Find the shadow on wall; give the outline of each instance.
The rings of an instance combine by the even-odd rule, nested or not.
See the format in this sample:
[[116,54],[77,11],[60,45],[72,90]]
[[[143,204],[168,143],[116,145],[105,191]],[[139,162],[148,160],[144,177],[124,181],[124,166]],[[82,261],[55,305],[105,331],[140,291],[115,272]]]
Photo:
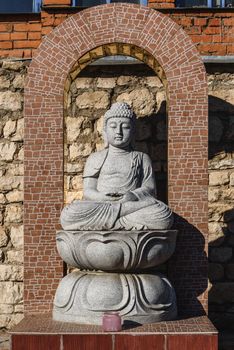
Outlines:
[[234,105],[214,96],[209,96],[209,175],[210,179],[209,184],[209,231],[210,235],[209,252],[209,278],[211,283],[211,287],[209,291],[209,316],[216,327],[220,330],[234,330],[234,230],[234,159],[233,155],[234,147]]
[[234,209],[231,209],[224,212],[222,218],[222,222],[218,223],[217,227],[219,227],[219,238],[211,242],[209,246],[209,278],[212,285],[209,291],[209,316],[216,327],[220,330],[227,330],[234,331],[234,256],[233,252],[234,242]]
[[[213,96],[209,96],[209,157],[211,169],[215,169],[213,164],[217,159],[218,156],[220,161],[227,153],[232,153],[234,149],[234,105],[225,101],[225,100]],[[225,165],[221,165],[221,168],[225,168]],[[219,156],[220,152],[222,155]]]
[[200,231],[186,220],[180,216],[175,214],[175,221],[174,228],[179,230],[175,253],[169,262],[168,269],[168,274],[169,278],[176,290],[179,316],[181,317],[200,316],[205,314],[204,308],[198,298],[201,294],[205,292],[207,288],[207,256],[204,250],[205,242],[203,235]]
[[155,174],[157,193],[157,198],[163,202],[168,203],[167,187],[167,141],[166,104],[165,100],[161,102],[160,106],[156,112],[144,118],[138,118],[136,124],[136,128],[134,148],[138,151],[141,151],[148,154],[150,156]]
[[[211,177],[209,189],[209,225],[211,240],[209,251],[210,249],[209,277],[213,284],[209,292],[209,315],[218,329],[230,329],[234,330],[234,253],[233,249],[234,245],[234,179],[233,174],[231,179],[231,173],[233,173],[234,165],[233,153],[234,147],[234,106],[222,99],[214,96],[209,96],[209,172]],[[194,227],[181,217],[177,216],[175,225],[179,232],[176,251],[169,264],[169,278],[172,280],[177,292],[179,312],[181,316],[203,314],[204,310],[198,298],[207,288],[207,256],[204,250],[204,239],[202,234]],[[190,305],[185,306],[185,299]]]

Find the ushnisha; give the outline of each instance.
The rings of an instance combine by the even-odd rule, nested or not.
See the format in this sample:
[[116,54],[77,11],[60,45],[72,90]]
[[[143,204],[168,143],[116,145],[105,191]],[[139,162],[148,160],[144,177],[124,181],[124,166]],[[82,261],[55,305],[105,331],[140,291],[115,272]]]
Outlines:
[[83,199],[74,201],[69,205],[64,208],[61,214],[61,224],[64,230],[137,230],[152,229],[167,230],[173,225],[173,214],[166,204],[156,199],[156,187],[150,158],[147,154],[133,150],[132,143],[134,133],[136,117],[133,111],[127,103],[118,102],[113,104],[109,110],[105,113],[104,120],[103,136],[106,144],[106,148],[90,155],[85,166],[83,175],[84,181]]

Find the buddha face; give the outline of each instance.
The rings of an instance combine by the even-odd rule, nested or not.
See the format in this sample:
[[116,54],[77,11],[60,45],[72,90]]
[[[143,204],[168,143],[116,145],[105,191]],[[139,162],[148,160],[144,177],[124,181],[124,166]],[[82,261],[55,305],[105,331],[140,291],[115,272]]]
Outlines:
[[124,148],[128,147],[132,139],[133,131],[133,125],[132,121],[128,118],[124,117],[113,117],[108,120],[106,126],[105,131],[107,142],[111,145],[118,148]]

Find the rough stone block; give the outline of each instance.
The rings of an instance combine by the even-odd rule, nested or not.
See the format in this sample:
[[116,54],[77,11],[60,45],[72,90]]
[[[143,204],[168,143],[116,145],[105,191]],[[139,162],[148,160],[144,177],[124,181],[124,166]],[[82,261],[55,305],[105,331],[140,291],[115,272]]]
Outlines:
[[106,109],[109,105],[109,93],[108,93],[104,91],[96,91],[94,92],[83,92],[85,93],[79,95],[76,99],[76,104],[78,108],[83,109],[89,108],[102,109]]
[[0,76],[0,89],[9,88],[10,86],[10,80],[5,76]]
[[22,222],[23,216],[23,209],[22,205],[16,204],[11,204],[6,207],[5,218],[5,222],[8,223],[18,223]]
[[18,190],[13,190],[6,194],[6,198],[8,202],[12,203],[17,202],[22,202],[23,200],[23,192]]
[[103,125],[104,120],[104,116],[101,116],[96,122],[96,129],[99,135],[102,135]]
[[11,139],[13,140],[11,141],[23,141],[24,137],[24,119],[22,118],[17,121],[17,126],[15,134]]
[[72,188],[75,190],[82,190],[83,186],[83,179],[82,175],[76,175],[78,176],[74,176],[71,181]]
[[23,279],[23,266],[1,264],[0,267],[0,281],[22,281]]
[[10,142],[12,143],[1,143],[0,145],[0,149],[1,159],[5,161],[12,161],[14,157],[17,148],[15,144],[16,143]]
[[87,157],[92,151],[92,145],[88,144],[90,143],[80,144],[82,143],[76,144],[74,143],[70,146],[69,151],[69,160],[72,161],[78,160],[78,158],[83,157]]
[[92,84],[93,80],[93,78],[87,78],[89,77],[81,78],[83,77],[78,77],[75,82],[77,90],[78,89],[83,89],[90,88]]
[[229,183],[229,173],[226,171],[220,171],[214,172],[216,171],[209,173],[209,185],[212,186],[225,185]]
[[221,196],[222,193],[221,192],[220,188],[214,188],[210,187],[209,189],[208,187],[208,201],[212,203],[217,202]]
[[124,85],[128,85],[134,78],[131,76],[121,76],[119,77],[118,77],[117,81],[117,85],[123,86]]
[[13,305],[12,304],[8,304],[4,303],[5,304],[0,304],[0,315],[5,314],[9,314],[13,313],[14,309]]
[[155,106],[155,102],[153,94],[146,88],[142,88],[140,89],[136,89],[129,93],[125,92],[121,94],[117,97],[117,102],[125,102],[129,104],[133,109],[137,116],[140,117],[151,115],[153,113]]
[[19,61],[12,61],[4,60],[2,66],[2,68],[15,71],[18,71],[23,67],[24,63],[25,62]]
[[18,74],[14,79],[12,85],[13,83],[14,88],[19,89],[25,88],[24,87],[24,81],[25,79],[23,75]]
[[[21,182],[23,182],[23,176],[20,175],[24,175],[24,165],[22,164],[16,164],[12,163],[12,164],[9,163],[7,167],[7,177],[5,178],[9,178],[10,175],[12,178],[12,179],[17,180]],[[13,175],[14,177],[12,177]]]
[[11,316],[9,315],[0,315],[0,328],[7,328],[9,323],[11,319]]
[[18,155],[17,159],[20,161],[23,161],[24,159],[24,151],[23,147],[22,147],[19,152]]
[[9,303],[9,304],[13,304],[14,302],[14,283],[12,282],[6,281],[8,282],[3,281],[5,282],[0,282],[0,299],[2,304]]
[[5,138],[7,138],[12,135],[15,131],[16,127],[16,121],[12,120],[8,120],[5,125],[3,130],[3,134]]
[[11,242],[15,248],[23,248],[24,242],[24,229],[23,225],[19,225],[21,226],[13,226],[12,225],[10,234],[11,236]]
[[66,204],[69,204],[75,200],[77,200],[82,199],[83,193],[83,191],[69,191],[65,193],[65,198]]
[[23,250],[8,250],[6,256],[7,254],[7,259],[9,263],[23,263],[24,259]]
[[3,193],[0,193],[0,204],[5,204],[6,203],[6,199]]
[[0,191],[7,191],[18,188],[23,179],[22,177],[10,176],[4,176],[0,177]]
[[3,247],[7,245],[8,241],[9,240],[7,235],[3,227],[0,227],[0,247]]
[[3,91],[5,92],[0,92],[0,109],[2,109],[10,111],[14,111],[21,110],[22,106],[22,96],[19,92]]
[[81,132],[81,126],[84,120],[84,118],[79,116],[78,118],[74,118],[68,117],[66,119],[66,124],[67,130],[66,128],[67,134],[67,141],[68,143],[72,143],[72,142],[76,141]]
[[[166,102],[166,95],[165,91],[159,91],[158,93],[157,91],[156,98],[156,106],[157,104],[156,112],[160,112],[158,111],[162,112],[160,113],[165,112]],[[163,105],[164,102],[164,107]]]
[[152,88],[156,87],[157,88],[162,88],[163,86],[163,85],[160,79],[156,76],[151,76],[153,77],[146,77],[145,80],[147,85]]
[[115,87],[117,78],[98,78],[97,81],[97,86],[98,88],[111,89]]
[[14,306],[14,312],[17,313],[23,313],[24,311],[24,305],[22,304],[18,304]]
[[233,186],[234,186],[234,173],[233,171],[230,175],[230,185]]

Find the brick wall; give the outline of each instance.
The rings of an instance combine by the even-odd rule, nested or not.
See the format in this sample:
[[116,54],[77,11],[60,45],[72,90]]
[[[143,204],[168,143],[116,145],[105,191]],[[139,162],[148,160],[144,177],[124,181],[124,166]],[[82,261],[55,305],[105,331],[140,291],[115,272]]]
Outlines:
[[[175,5],[171,0],[160,0],[154,1],[149,0],[149,7],[158,8],[165,14],[171,18],[184,29],[196,45],[201,55],[234,55],[234,13],[232,9],[194,9],[188,10],[176,9],[172,10],[167,8]],[[6,16],[0,14],[0,57],[14,57],[27,58],[32,57],[35,50],[39,45],[43,36],[48,34],[68,17],[75,13],[80,11],[81,9],[69,7],[69,0],[45,0],[45,6],[40,14]]]
[[184,10],[177,10],[169,16],[175,21],[175,22],[183,27],[187,34],[191,37],[192,41],[196,44],[199,51],[201,55],[234,55],[234,12],[229,12],[225,9],[217,12],[204,10],[194,11],[185,12]]
[[175,6],[175,0],[148,0],[148,6],[152,8],[158,8],[156,9],[165,8],[174,8]]
[[[170,269],[171,276],[177,291],[179,308],[185,313],[198,314],[207,310],[207,295],[206,291],[207,281],[206,267],[207,229],[207,141],[208,132],[207,115],[207,85],[204,67],[197,52],[184,32],[168,18],[160,13],[146,8],[125,4],[95,7],[70,18],[55,32],[50,34],[44,41],[31,63],[26,83],[25,96],[25,183],[24,203],[25,263],[25,313],[50,311],[57,284],[62,275],[63,269],[62,263],[55,251],[54,235],[58,225],[61,208],[63,204],[63,118],[64,84],[70,70],[83,69],[93,57],[106,56],[103,47],[108,42],[126,42],[121,45],[110,44],[109,52],[116,52],[117,48],[123,51],[127,43],[144,49],[141,57],[149,62],[152,57],[160,63],[167,77],[168,89],[168,137],[169,141],[168,148],[169,161],[168,165],[169,205],[177,214],[176,226],[180,231],[177,246],[177,251]],[[45,260],[48,270],[42,270],[42,264]],[[133,15],[129,26],[129,12]],[[92,56],[89,52],[96,48]],[[196,260],[196,269],[193,267]]]
[[27,15],[0,15],[0,57],[9,57],[28,58],[32,57],[33,52],[39,45],[41,41],[42,29],[41,20],[41,16],[37,14],[31,14]]

